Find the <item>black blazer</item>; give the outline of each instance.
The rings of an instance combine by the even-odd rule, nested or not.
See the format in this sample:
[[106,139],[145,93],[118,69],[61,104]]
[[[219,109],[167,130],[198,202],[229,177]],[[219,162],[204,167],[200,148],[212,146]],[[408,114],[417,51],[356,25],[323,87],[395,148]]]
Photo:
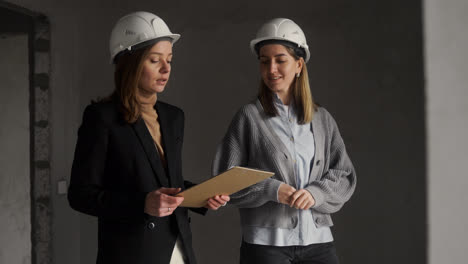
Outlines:
[[[181,155],[184,129],[184,116],[183,111],[174,106],[158,101],[155,106],[159,119],[165,156],[168,164],[167,171],[163,166],[153,140],[144,122],[141,118],[132,124],[125,122],[118,110],[118,104],[112,101],[91,104],[85,110],[81,127],[78,132],[78,137],[72,169],[68,198],[71,207],[80,212],[98,217],[98,250],[97,263],[147,264],[168,263],[177,237],[182,240],[184,251],[189,263],[196,263],[192,245],[192,237],[187,209],[178,207],[170,217],[154,217],[143,213],[146,194],[161,187],[179,187],[183,189],[194,185],[183,180]],[[200,214],[207,211],[201,208]]]

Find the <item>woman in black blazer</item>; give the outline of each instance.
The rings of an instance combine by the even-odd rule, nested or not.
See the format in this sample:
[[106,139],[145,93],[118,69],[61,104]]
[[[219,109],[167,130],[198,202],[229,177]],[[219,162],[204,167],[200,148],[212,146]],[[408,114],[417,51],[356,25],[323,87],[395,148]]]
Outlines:
[[[110,42],[111,58],[115,64],[115,90],[110,97],[87,106],[84,113],[82,125],[79,129],[68,196],[71,207],[78,211],[98,217],[98,250],[97,263],[126,263],[139,264],[178,263],[196,263],[191,240],[190,219],[186,208],[178,207],[184,198],[172,196],[194,184],[183,180],[181,159],[184,128],[184,114],[182,110],[174,106],[157,100],[157,94],[163,91],[170,75],[172,55],[172,45],[181,35],[171,33],[163,20],[153,14],[145,12],[136,12],[123,17],[117,23],[112,33]],[[230,197],[219,195],[209,199],[205,208],[194,209],[199,213],[204,214],[207,208],[215,210],[228,201]]]

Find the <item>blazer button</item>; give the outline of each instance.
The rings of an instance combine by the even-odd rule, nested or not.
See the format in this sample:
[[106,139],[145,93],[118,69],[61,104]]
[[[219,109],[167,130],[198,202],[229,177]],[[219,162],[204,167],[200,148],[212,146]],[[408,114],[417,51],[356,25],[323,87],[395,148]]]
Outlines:
[[153,222],[149,222],[147,225],[148,228],[152,230],[153,229],[155,228],[155,224]]

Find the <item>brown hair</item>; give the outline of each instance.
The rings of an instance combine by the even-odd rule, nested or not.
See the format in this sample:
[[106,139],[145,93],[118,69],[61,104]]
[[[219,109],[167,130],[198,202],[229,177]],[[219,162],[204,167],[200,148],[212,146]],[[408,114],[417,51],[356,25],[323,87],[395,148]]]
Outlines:
[[[288,52],[296,61],[301,59],[303,66],[299,77],[295,79],[292,85],[292,95],[294,99],[295,110],[298,115],[298,123],[303,124],[311,122],[313,117],[314,112],[317,110],[317,105],[314,103],[310,89],[307,67],[302,57],[297,56],[292,48],[285,46],[285,47]],[[261,103],[265,112],[269,116],[277,116],[278,112],[273,103],[273,93],[266,85],[262,79],[260,85],[258,96]]]
[[152,45],[148,45],[150,46],[126,53],[119,56],[116,62],[114,76],[115,89],[109,99],[112,98],[120,103],[120,110],[125,121],[129,123],[133,123],[140,117],[141,113],[140,105],[137,98],[138,85],[143,71],[144,62],[148,55]]

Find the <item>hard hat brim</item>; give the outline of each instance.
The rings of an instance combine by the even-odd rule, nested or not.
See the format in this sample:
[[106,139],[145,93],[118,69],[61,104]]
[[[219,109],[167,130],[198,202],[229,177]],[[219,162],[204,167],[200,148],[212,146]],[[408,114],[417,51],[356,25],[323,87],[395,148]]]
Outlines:
[[140,49],[151,45],[151,46],[164,39],[171,39],[171,43],[173,44],[179,40],[181,36],[182,35],[178,34],[173,33],[173,34],[162,35],[152,39],[142,41],[134,44],[130,46],[126,47],[111,57],[111,64],[116,62],[117,57],[118,57],[128,52]]
[[262,38],[258,38],[254,39],[250,42],[250,47],[253,54],[258,55],[255,49],[255,45],[263,41],[270,40],[279,40],[286,41],[292,43],[305,50],[306,55],[305,62],[307,63],[310,58],[310,52],[308,47],[306,44],[305,46],[290,40],[290,39],[279,37],[266,37]]

